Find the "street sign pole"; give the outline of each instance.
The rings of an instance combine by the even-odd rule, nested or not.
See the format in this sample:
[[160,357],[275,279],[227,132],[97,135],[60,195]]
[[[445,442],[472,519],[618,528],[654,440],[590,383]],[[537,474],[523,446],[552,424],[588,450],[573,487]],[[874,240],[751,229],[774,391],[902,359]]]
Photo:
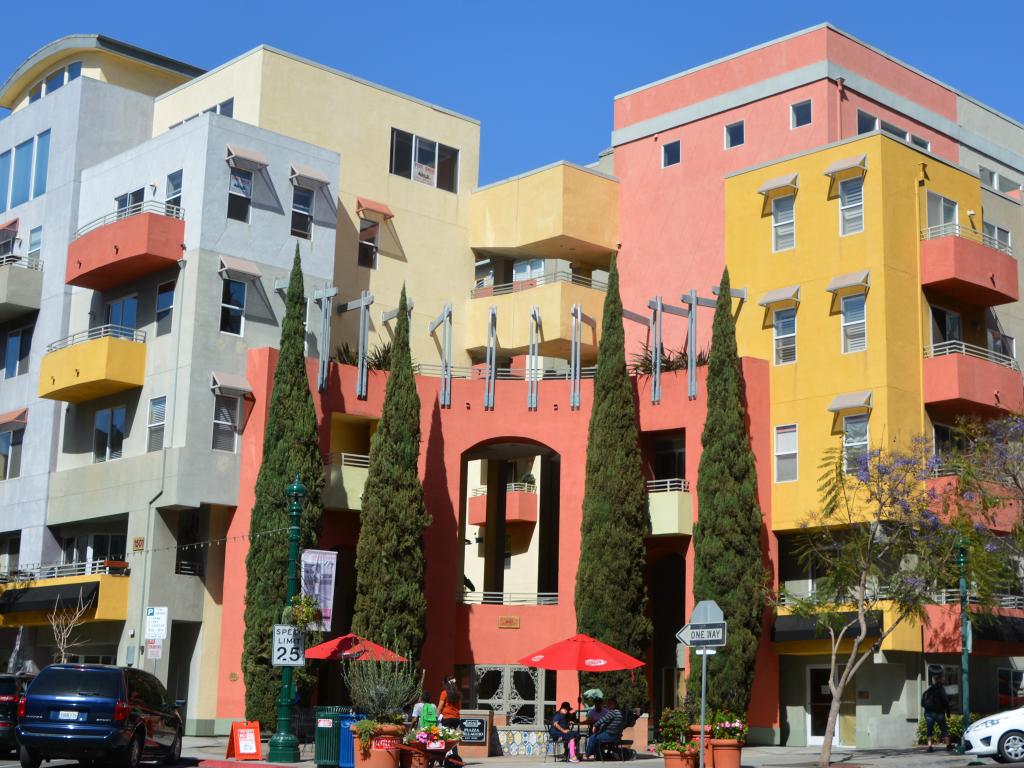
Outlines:
[[699,768],[704,768],[705,760],[705,729],[706,707],[706,689],[707,661],[708,655],[706,651],[701,654],[702,660],[701,687],[701,705],[700,728],[700,739]]
[[717,652],[713,648],[725,646],[727,641],[727,625],[722,611],[715,601],[709,600],[698,602],[691,614],[689,623],[677,632],[676,639],[688,647],[695,648],[697,654],[701,656],[700,752],[699,757],[699,768],[705,768],[706,720],[707,657]]

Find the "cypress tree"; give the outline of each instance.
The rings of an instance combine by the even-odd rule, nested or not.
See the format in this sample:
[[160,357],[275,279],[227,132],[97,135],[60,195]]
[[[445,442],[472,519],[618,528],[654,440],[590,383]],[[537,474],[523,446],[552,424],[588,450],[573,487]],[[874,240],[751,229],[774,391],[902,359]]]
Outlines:
[[[614,258],[610,267],[594,385],[594,402],[589,424],[579,563],[574,596],[578,630],[637,658],[644,658],[653,626],[645,614],[647,598],[643,575],[645,556],[644,536],[651,530],[645,492],[633,389],[626,367],[622,306],[619,293],[617,268]],[[583,675],[583,688],[600,687],[609,698],[614,696],[620,703],[634,705],[646,702],[646,679],[643,673],[610,672]]]
[[[707,412],[702,438],[703,451],[699,465],[697,488],[699,511],[693,539],[695,562],[693,590],[695,601],[716,600],[728,623],[728,644],[708,659],[708,707],[729,710],[745,717],[748,708],[763,617],[765,580],[760,540],[762,519],[758,504],[755,462],[748,432],[744,386],[737,350],[728,269],[724,270],[714,316],[707,382]],[[699,692],[699,658],[691,654],[691,685]]]
[[382,415],[370,446],[368,477],[363,494],[356,557],[356,590],[353,632],[394,649],[414,660],[419,659],[426,632],[426,612],[424,574],[424,529],[430,523],[418,474],[420,446],[420,403],[414,380],[409,342],[409,324],[406,294],[403,286],[399,304],[395,335],[392,346],[390,375],[387,382]]
[[[281,622],[286,600],[288,550],[285,532],[259,535],[263,531],[276,531],[289,526],[288,504],[284,491],[298,474],[307,490],[301,518],[300,547],[314,547],[319,540],[322,508],[321,495],[324,484],[323,458],[320,451],[317,420],[306,370],[304,351],[304,319],[306,307],[299,249],[297,244],[285,301],[285,313],[281,328],[280,356],[275,371],[263,446],[263,456],[255,487],[255,499],[250,521],[250,546],[246,561],[245,629],[242,662],[246,691],[246,718],[259,721],[266,732],[274,732],[280,681],[279,669],[271,666],[272,625]],[[300,688],[308,687],[311,677],[296,670]]]

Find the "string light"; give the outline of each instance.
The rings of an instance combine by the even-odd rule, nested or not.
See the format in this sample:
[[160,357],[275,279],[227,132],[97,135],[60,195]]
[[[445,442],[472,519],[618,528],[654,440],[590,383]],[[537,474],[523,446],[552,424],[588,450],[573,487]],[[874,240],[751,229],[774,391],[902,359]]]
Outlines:
[[126,557],[140,556],[150,553],[169,551],[189,551],[193,549],[207,548],[213,545],[219,546],[231,542],[246,540],[250,540],[264,536],[285,533],[289,530],[288,526],[259,532],[253,532],[203,541],[184,544],[139,549],[126,553]]

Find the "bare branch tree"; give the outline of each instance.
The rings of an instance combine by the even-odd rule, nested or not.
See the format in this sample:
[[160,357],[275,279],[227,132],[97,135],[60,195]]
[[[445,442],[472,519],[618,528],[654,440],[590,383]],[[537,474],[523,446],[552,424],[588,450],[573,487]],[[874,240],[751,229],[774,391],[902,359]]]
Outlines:
[[86,615],[92,608],[94,597],[84,600],[82,588],[79,590],[76,604],[65,608],[60,597],[56,599],[53,611],[47,615],[54,637],[57,649],[55,655],[60,663],[66,663],[69,650],[84,644],[75,634],[76,629],[84,623]]

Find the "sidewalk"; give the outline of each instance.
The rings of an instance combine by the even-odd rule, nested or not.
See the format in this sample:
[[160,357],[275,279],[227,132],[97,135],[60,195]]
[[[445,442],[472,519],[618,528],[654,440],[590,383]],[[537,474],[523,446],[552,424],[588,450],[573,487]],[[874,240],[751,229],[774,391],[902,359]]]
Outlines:
[[[997,766],[992,760],[985,758],[978,760],[969,756],[961,756],[939,749],[930,754],[922,747],[907,749],[839,749],[832,752],[832,764],[847,768],[964,768],[969,765]],[[742,752],[742,768],[814,768],[819,752],[818,748],[796,747],[745,747]],[[225,760],[227,737],[186,737],[183,742],[182,765],[198,765],[202,768],[226,768],[230,766],[249,766],[253,768],[274,764],[263,762]],[[546,768],[554,768],[559,765],[550,760],[546,764],[537,757],[500,757],[467,759],[466,765],[484,768]],[[653,755],[639,755],[633,764],[640,768],[664,768],[663,760]],[[290,764],[304,768],[315,768],[312,745],[301,746],[301,763]]]

